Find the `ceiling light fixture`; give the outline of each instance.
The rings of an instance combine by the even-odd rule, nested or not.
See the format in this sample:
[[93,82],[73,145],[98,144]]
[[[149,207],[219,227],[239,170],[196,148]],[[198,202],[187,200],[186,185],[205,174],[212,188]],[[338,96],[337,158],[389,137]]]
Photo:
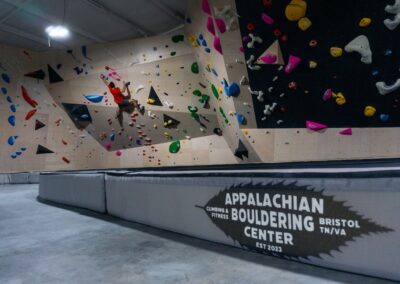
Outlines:
[[48,36],[48,41],[50,47],[51,45],[51,39],[59,40],[66,39],[70,36],[70,32],[68,28],[63,24],[65,24],[66,8],[66,0],[64,0],[63,3],[63,15],[62,24],[60,25],[52,25],[48,26],[45,30]]

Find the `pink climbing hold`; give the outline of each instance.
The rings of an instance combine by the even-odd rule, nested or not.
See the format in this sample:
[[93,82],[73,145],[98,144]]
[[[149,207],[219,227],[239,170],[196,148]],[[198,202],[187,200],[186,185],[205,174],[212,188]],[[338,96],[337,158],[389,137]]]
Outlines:
[[240,46],[239,51],[242,53],[244,53],[244,47],[242,46]]
[[266,54],[266,55],[261,57],[260,59],[266,64],[274,64],[277,60],[277,56],[272,54]]
[[222,55],[223,54],[222,49],[221,43],[219,37],[215,36],[214,38],[213,45],[216,50]]
[[288,74],[292,73],[294,69],[298,66],[301,61],[301,58],[294,56],[290,55],[289,58],[287,66],[285,68],[285,72]]
[[332,98],[333,94],[333,93],[331,89],[327,89],[324,93],[323,98],[324,101],[327,101]]
[[211,15],[211,10],[208,0],[202,0],[201,7],[203,12],[209,14],[207,15]]
[[112,143],[107,143],[106,145],[105,143],[105,148],[108,150],[110,150],[112,146]]
[[218,29],[220,32],[222,34],[226,32],[226,25],[223,19],[219,18],[215,18],[215,22],[217,27],[218,27]]
[[306,121],[306,127],[311,130],[316,131],[323,130],[321,129],[326,129],[327,127],[326,125],[310,121]]
[[347,136],[352,135],[352,128],[348,128],[346,129],[345,129],[339,132],[341,133],[338,134],[343,135],[349,135]]
[[263,12],[261,17],[263,21],[269,25],[271,25],[275,22],[274,21],[271,17],[264,13]]
[[250,37],[246,35],[247,36],[243,36],[242,39],[244,43],[246,43],[250,41]]
[[208,17],[206,25],[208,31],[215,36],[215,29],[213,21],[211,17]]
[[119,150],[117,150],[116,153],[117,156],[121,156],[122,154],[123,153]]

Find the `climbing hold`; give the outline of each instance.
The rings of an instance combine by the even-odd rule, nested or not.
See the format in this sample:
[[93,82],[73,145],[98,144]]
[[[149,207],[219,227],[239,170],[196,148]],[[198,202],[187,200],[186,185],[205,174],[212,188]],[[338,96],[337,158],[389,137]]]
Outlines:
[[147,103],[153,105],[159,106],[163,106],[163,105],[156,92],[152,86],[151,87],[150,91],[147,101]]
[[34,116],[37,111],[37,109],[33,109],[31,110],[26,114],[25,119],[25,120],[29,120],[32,116]]
[[199,73],[199,66],[197,62],[193,62],[195,63],[192,63],[191,68],[192,73],[197,74]]
[[34,108],[36,108],[38,105],[38,103],[30,97],[25,87],[21,85],[21,87],[22,95],[25,101]]
[[385,20],[384,19],[384,24],[388,29],[393,31],[394,30],[397,28],[400,23],[400,0],[395,0],[395,3],[392,5],[388,5],[385,7],[385,11],[388,13],[395,15],[393,19],[389,18]]
[[44,123],[36,119],[35,124],[35,130],[38,130],[46,126]]
[[372,22],[371,18],[362,18],[359,23],[359,27],[368,27],[371,23]]
[[65,163],[69,164],[70,162],[70,161],[67,157],[63,156],[62,159]]
[[366,64],[371,64],[372,62],[372,53],[369,42],[368,38],[364,35],[360,35],[354,39],[349,43],[345,46],[345,51],[349,53],[352,52],[356,52],[360,54],[361,56],[361,62],[365,63]]
[[122,155],[122,151],[121,150],[117,150],[116,152],[116,156],[121,156]]
[[306,17],[301,18],[298,22],[298,27],[303,31],[305,31],[309,29],[312,25],[312,23],[310,19]]
[[34,71],[26,74],[23,76],[34,78],[40,80],[44,80],[44,79],[46,75],[44,71],[40,69],[41,70]]
[[172,117],[168,115],[164,114],[163,115],[163,119],[164,123],[163,124],[165,128],[176,128],[180,123],[181,122]]
[[307,5],[306,1],[302,0],[292,0],[286,7],[285,12],[286,18],[290,21],[297,21],[304,17],[305,17],[307,9]]
[[15,116],[13,115],[12,115],[8,117],[8,121],[10,125],[14,127],[16,122]]
[[144,85],[140,85],[135,89],[135,93],[137,94],[146,87],[142,86]]
[[250,33],[249,36],[251,40],[247,43],[247,47],[249,48],[253,48],[255,47],[255,43],[263,44],[263,40],[259,37],[254,35],[255,34]]
[[391,85],[388,85],[384,82],[377,82],[376,85],[377,88],[379,93],[382,95],[385,95],[393,92],[399,89],[400,87],[400,79],[398,79],[395,83]]
[[255,62],[255,64],[269,64],[284,65],[285,63],[279,42],[279,40],[275,40],[260,56]]
[[387,122],[389,119],[389,115],[387,114],[381,114],[380,116],[380,120],[383,122]]
[[339,92],[339,93],[336,94],[335,97],[336,104],[340,106],[344,105],[346,103],[346,99],[343,94]]
[[169,152],[174,154],[179,152],[180,148],[180,141],[178,140],[173,142],[172,142],[169,147]]
[[11,146],[13,146],[14,145],[16,140],[18,137],[19,136],[10,136],[7,141],[7,143]]
[[240,125],[244,125],[246,124],[246,120],[245,116],[241,114],[237,114],[237,120]]
[[85,98],[89,101],[93,103],[99,103],[103,100],[103,96],[101,95],[85,95]]
[[330,53],[332,57],[337,58],[342,56],[343,54],[343,49],[339,47],[331,47],[330,49]]
[[315,48],[318,44],[318,41],[314,39],[315,40],[310,40],[309,45],[311,48]]
[[211,15],[211,10],[210,5],[208,1],[209,0],[202,0],[201,5],[202,11],[207,14],[210,15]]
[[220,39],[220,38],[216,36],[214,37],[213,46],[215,50],[216,50],[222,55],[223,53],[221,44]]
[[11,112],[15,113],[16,111],[16,107],[13,103],[11,106],[10,104],[10,108],[9,106]]
[[172,36],[171,40],[175,43],[182,42],[184,41],[184,35],[179,34],[181,35],[176,35]]
[[219,136],[222,136],[223,133],[221,129],[219,128],[214,128],[213,133]]
[[2,86],[1,91],[5,96],[7,93],[7,89],[4,87],[3,88]]
[[37,148],[36,154],[38,155],[43,154],[49,154],[54,153],[53,151],[39,144]]
[[60,75],[49,65],[47,65],[48,67],[49,83],[51,84],[60,82],[64,81]]
[[307,128],[313,131],[317,131],[322,130],[327,128],[327,126],[326,125],[315,122],[310,121],[306,121],[306,128]]
[[227,89],[227,96],[230,97],[237,97],[240,93],[240,88],[238,84],[234,82],[232,82]]
[[366,106],[364,110],[364,116],[368,117],[372,117],[374,116],[376,112],[376,108],[372,106]]
[[8,74],[4,73],[3,72],[1,76],[4,82],[9,84],[10,82],[10,76],[9,78]]
[[317,62],[311,60],[310,62],[309,60],[309,67],[310,69],[314,69],[317,68],[318,64]]
[[349,128],[345,129],[339,132],[340,135],[348,135],[348,136],[352,135],[352,128]]
[[213,35],[215,36],[216,35],[215,33],[215,29],[212,17],[209,16],[207,19],[206,26],[207,30]]
[[286,66],[284,71],[288,74],[292,73],[295,68],[300,64],[301,60],[301,58],[291,55],[289,57],[288,64]]
[[213,83],[211,86],[212,92],[214,96],[218,101],[219,98],[219,93],[217,89]]
[[274,22],[274,20],[269,16],[265,13],[262,13],[261,17],[263,21],[269,25],[272,25]]
[[331,97],[332,99],[333,93],[331,89],[327,89],[324,93],[323,98],[324,101],[328,101]]
[[215,23],[218,29],[221,34],[225,33],[227,29],[225,22],[223,19],[217,17],[216,19],[215,17]]
[[200,97],[201,97],[202,94],[200,90],[197,89],[192,92],[193,94],[194,95]]

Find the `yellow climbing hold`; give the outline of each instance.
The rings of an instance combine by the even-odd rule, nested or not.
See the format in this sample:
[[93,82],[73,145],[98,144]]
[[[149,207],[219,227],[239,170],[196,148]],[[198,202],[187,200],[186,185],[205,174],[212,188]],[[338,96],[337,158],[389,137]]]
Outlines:
[[309,68],[311,69],[315,69],[316,67],[317,69],[318,63],[314,61],[309,61]]
[[303,0],[292,0],[289,5],[286,6],[285,12],[286,18],[290,21],[297,21],[304,17],[305,17],[307,9],[307,3]]
[[248,135],[249,133],[248,129],[244,129],[243,132],[245,135]]
[[150,98],[148,100],[147,98],[147,103],[150,104],[156,103],[155,102],[155,100]]
[[344,95],[343,94],[339,92],[340,93],[335,94],[334,96],[336,99],[336,104],[340,106],[344,105],[346,103],[346,99]]
[[331,47],[330,49],[330,53],[332,57],[337,58],[342,56],[343,54],[343,49],[339,47]]
[[376,112],[376,108],[372,106],[366,106],[364,110],[364,115],[367,117],[372,117],[374,116]]
[[303,31],[305,31],[309,29],[312,25],[312,23],[310,19],[306,17],[304,17],[300,19],[298,23],[298,27]]
[[368,27],[371,23],[372,22],[371,18],[364,18],[360,20],[359,25],[361,27]]

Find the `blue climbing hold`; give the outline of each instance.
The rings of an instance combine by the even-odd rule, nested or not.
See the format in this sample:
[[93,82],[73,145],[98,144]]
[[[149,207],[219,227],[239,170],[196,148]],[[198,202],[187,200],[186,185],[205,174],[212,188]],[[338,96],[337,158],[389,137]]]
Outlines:
[[7,89],[4,87],[2,87],[1,90],[4,95],[8,94],[7,93]]
[[12,103],[12,100],[10,96],[7,96],[6,98],[7,102]]
[[387,122],[389,119],[389,115],[387,114],[381,114],[380,116],[380,120],[383,122]]
[[218,74],[215,69],[212,68],[211,70],[212,74],[216,77],[218,77]]
[[238,84],[234,82],[230,84],[228,88],[228,97],[237,97],[240,93],[240,88]]
[[89,115],[88,114],[84,114],[80,116],[81,121],[82,120],[85,120],[89,119]]
[[112,133],[110,136],[110,140],[113,141],[115,140],[115,133]]
[[10,108],[11,112],[15,113],[16,111],[16,107],[13,103],[11,106],[10,104]]
[[26,147],[22,147],[20,150],[24,152],[28,149]]
[[13,154],[12,154],[9,156],[13,159],[16,159],[17,157],[17,155]]
[[16,140],[18,137],[19,136],[10,136],[7,141],[7,143],[11,146],[13,146],[14,145]]
[[385,57],[386,56],[389,56],[393,54],[392,50],[388,49],[387,48],[384,52]]
[[18,151],[14,153],[18,156],[22,155],[22,152]]
[[245,119],[244,115],[240,114],[237,114],[237,119],[239,124],[244,125],[246,122],[246,117]]
[[137,139],[136,142],[137,145],[141,145],[141,143],[142,145],[141,140]]
[[203,40],[204,38],[205,37],[201,34],[199,34],[199,40]]
[[204,40],[203,39],[202,44],[205,48],[207,45],[207,44],[206,40]]
[[14,127],[15,125],[16,119],[15,121],[15,117],[16,116],[12,115],[8,117],[8,121],[10,125]]
[[373,70],[372,73],[373,76],[377,76],[379,73],[379,71],[377,70]]
[[85,95],[85,98],[89,101],[93,103],[99,103],[103,100],[103,96],[101,95]]
[[7,83],[10,83],[10,77],[5,73],[3,73],[2,76],[3,81]]

